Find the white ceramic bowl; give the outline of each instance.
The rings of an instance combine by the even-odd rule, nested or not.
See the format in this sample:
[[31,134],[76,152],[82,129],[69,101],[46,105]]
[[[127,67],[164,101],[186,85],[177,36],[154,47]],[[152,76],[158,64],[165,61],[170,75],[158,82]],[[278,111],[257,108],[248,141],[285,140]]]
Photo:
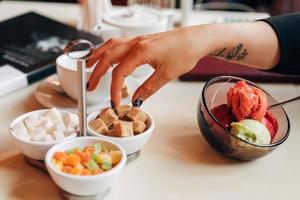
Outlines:
[[[117,176],[123,170],[126,163],[127,156],[123,148],[119,145],[113,142],[97,137],[77,137],[56,145],[51,148],[47,153],[45,160],[46,165],[47,169],[55,183],[63,190],[72,194],[83,196],[92,195],[100,193],[110,188],[111,184]],[[51,161],[53,156],[56,151],[63,151],[77,147],[83,147],[94,144],[99,143],[104,146],[111,150],[118,150],[122,152],[122,157],[118,164],[110,170],[96,175],[84,176],[68,174],[60,171],[55,168]]]
[[[128,155],[132,154],[142,149],[142,147],[146,144],[153,132],[155,125],[153,118],[148,114],[146,113],[148,118],[147,123],[147,130],[142,133],[134,136],[128,137],[115,137],[107,136],[97,133],[88,127],[88,134],[92,136],[96,136],[101,138],[106,139],[113,141],[122,146],[127,154]],[[100,112],[99,110],[88,115],[87,120],[88,123],[93,120],[96,119]]]
[[[15,124],[21,121],[23,121],[29,116],[33,114],[37,114],[39,116],[44,114],[50,110],[51,109],[41,109],[43,110],[38,110],[26,113],[21,115],[13,120],[9,128],[10,133],[17,147],[18,147],[22,154],[23,154],[30,158],[40,160],[44,160],[46,154],[49,149],[54,145],[65,141],[71,138],[77,137],[75,136],[77,135],[71,135],[63,139],[49,142],[45,142],[45,141],[41,142],[31,141],[32,140],[22,138],[17,136],[14,132],[12,128]],[[70,112],[59,110],[58,111],[63,115],[68,113]]]

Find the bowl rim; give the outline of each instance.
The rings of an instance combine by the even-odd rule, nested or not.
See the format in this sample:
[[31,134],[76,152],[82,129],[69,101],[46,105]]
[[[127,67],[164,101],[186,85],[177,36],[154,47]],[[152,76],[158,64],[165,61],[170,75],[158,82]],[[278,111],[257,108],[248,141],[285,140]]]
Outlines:
[[[9,126],[9,132],[12,137],[21,142],[26,143],[31,145],[42,146],[54,145],[65,141],[66,140],[73,138],[74,138],[78,135],[70,135],[62,139],[48,142],[44,141],[31,141],[30,139],[28,140],[17,136],[15,132],[13,130],[13,125],[14,125],[19,122],[20,122],[22,118],[23,120],[30,115],[36,113],[44,113],[52,109],[53,108],[48,108],[50,109],[43,109],[35,110],[28,112],[22,114],[13,119]],[[59,109],[55,109],[59,112],[65,114],[69,113],[74,114],[76,114],[68,111],[67,111]]]
[[[101,134],[97,133],[89,127],[89,124],[87,124],[87,128],[89,134],[90,131],[90,133],[94,135],[92,136],[104,138],[111,140],[120,141],[129,141],[131,140],[140,138],[150,134],[153,132],[155,125],[155,123],[153,119],[148,113],[144,112],[150,120],[150,124],[148,128],[143,132],[137,135],[132,136],[128,137],[118,137],[108,136]],[[100,111],[95,111],[91,113],[87,116],[87,123],[89,123],[91,121],[94,116],[98,116],[98,115],[101,111],[101,110],[105,108],[100,109]]]
[[[93,136],[87,136],[83,137],[75,137],[61,143],[59,143],[51,147],[47,152],[45,158],[45,162],[47,169],[50,172],[51,171],[62,177],[67,178],[79,180],[89,180],[93,179],[104,178],[111,175],[124,168],[127,160],[127,155],[124,149],[118,144],[110,140],[105,139]],[[59,146],[62,146],[66,144],[64,143],[71,143],[77,140],[95,140],[95,142],[106,142],[112,144],[118,148],[118,150],[122,152],[122,156],[121,159],[118,164],[111,169],[102,173],[94,175],[90,175],[86,176],[82,175],[75,175],[62,172],[56,169],[52,163],[51,164],[52,157],[56,148]]]
[[276,142],[277,143],[265,144],[257,144],[249,142],[238,137],[233,134],[218,121],[212,113],[210,109],[209,110],[205,99],[205,94],[207,90],[208,86],[210,86],[210,85],[218,80],[222,79],[226,79],[230,80],[231,79],[238,80],[242,80],[247,82],[260,89],[265,93],[275,100],[277,103],[277,100],[270,94],[260,86],[257,84],[251,81],[240,77],[232,76],[218,76],[216,77],[215,77],[206,82],[202,91],[201,98],[202,96],[202,101],[206,110],[215,122],[226,132],[230,135],[237,139],[250,145],[252,145],[258,147],[272,147],[277,146],[284,142],[288,137],[290,132],[290,121],[288,116],[284,108],[281,105],[280,107],[282,110],[286,118],[287,122],[287,130],[283,138]]

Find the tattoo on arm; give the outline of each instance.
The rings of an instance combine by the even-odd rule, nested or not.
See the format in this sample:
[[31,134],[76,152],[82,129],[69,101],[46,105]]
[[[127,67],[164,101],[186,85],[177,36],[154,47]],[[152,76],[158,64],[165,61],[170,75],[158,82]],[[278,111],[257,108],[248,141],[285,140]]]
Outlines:
[[227,60],[232,60],[237,61],[242,60],[248,55],[248,51],[247,50],[242,43],[241,43],[236,46],[237,47],[228,48],[224,48],[220,50],[215,51],[209,54],[211,56],[219,57],[223,58]]

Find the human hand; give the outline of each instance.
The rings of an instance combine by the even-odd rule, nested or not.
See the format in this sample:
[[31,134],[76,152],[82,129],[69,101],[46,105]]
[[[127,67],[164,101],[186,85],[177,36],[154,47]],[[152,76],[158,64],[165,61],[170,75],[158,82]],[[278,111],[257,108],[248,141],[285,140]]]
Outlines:
[[195,27],[191,27],[145,36],[140,36],[133,38],[123,38],[111,39],[97,49],[92,58],[88,61],[87,66],[91,67],[99,60],[89,80],[87,91],[91,91],[95,89],[101,77],[105,74],[112,64],[118,64],[113,70],[112,74],[111,93],[111,98],[116,107],[120,104],[121,96],[121,91],[124,83],[124,79],[138,67],[143,64],[148,64],[154,68],[154,72],[135,92],[132,98],[133,103],[137,98],[145,100],[170,81],[187,72],[193,68],[200,58],[206,55],[213,50],[208,43],[208,41],[203,41],[201,45],[199,39],[201,37]]
[[[270,69],[278,63],[280,59],[280,50],[277,37],[271,26],[264,22],[249,22],[245,23],[217,24],[193,26],[177,29],[167,32],[160,33],[132,38],[124,38],[112,39],[103,44],[88,61],[87,66],[90,67],[97,63],[87,85],[88,92],[95,89],[100,79],[107,71],[111,65],[118,64],[113,70],[112,74],[111,93],[111,99],[115,106],[120,105],[121,95],[121,91],[126,77],[138,67],[143,64],[149,64],[155,71],[135,92],[132,98],[133,103],[138,98],[145,100],[170,81],[191,70],[201,58],[209,54],[232,62],[236,62],[263,70]],[[268,52],[267,56],[261,56],[267,53]]]

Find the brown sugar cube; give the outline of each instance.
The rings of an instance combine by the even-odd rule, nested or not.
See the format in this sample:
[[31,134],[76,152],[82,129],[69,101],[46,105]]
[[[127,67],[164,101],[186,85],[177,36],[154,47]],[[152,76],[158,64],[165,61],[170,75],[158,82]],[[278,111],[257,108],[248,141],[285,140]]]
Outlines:
[[96,132],[102,134],[106,135],[106,133],[107,135],[109,131],[103,120],[99,118],[96,119],[90,122],[89,123],[90,128]]
[[139,134],[145,131],[146,129],[146,124],[144,122],[138,121],[134,121],[132,122],[133,130],[135,135]]
[[129,105],[121,105],[117,107],[117,111],[119,118],[123,119],[125,116],[126,118],[126,116],[130,111],[132,107]]
[[130,94],[130,92],[127,86],[128,85],[124,85],[121,91],[121,95],[122,99],[128,97]]
[[119,137],[125,137],[134,136],[132,124],[131,122],[119,121],[121,122],[115,123],[114,127],[112,131],[111,130],[109,134],[110,136]]
[[107,109],[102,110],[100,114],[99,113],[99,118],[101,118],[103,120],[107,127],[110,127],[113,123],[118,121],[118,117],[114,111],[114,110],[110,108],[105,108]]
[[133,107],[129,113],[127,115],[128,118],[133,121],[138,121],[145,122],[147,121],[147,117],[145,113],[138,108],[137,107]]

